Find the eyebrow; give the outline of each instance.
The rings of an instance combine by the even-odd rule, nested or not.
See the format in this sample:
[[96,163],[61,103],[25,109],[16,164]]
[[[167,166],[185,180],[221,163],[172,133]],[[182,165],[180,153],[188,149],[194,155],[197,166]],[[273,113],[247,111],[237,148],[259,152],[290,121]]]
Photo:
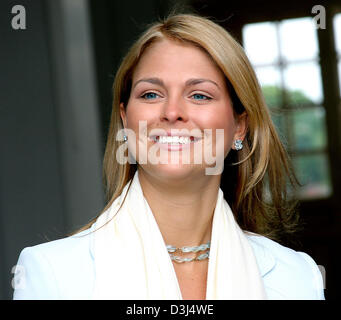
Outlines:
[[134,89],[139,83],[144,82],[145,82],[158,85],[164,87],[164,84],[162,80],[158,78],[143,78],[135,82],[135,84],[133,86]]
[[186,86],[190,86],[198,84],[205,82],[209,82],[213,84],[218,88],[219,88],[219,85],[215,82],[209,79],[201,78],[195,78],[187,80],[185,84]]
[[[209,79],[201,78],[191,78],[193,79],[189,79],[185,82],[185,86],[191,86],[205,82],[209,82],[213,84],[218,88],[220,88],[218,84],[215,82]],[[145,82],[165,87],[164,83],[161,79],[154,77],[152,78],[143,78],[135,82],[135,83],[133,86],[134,89],[139,83],[144,82]]]

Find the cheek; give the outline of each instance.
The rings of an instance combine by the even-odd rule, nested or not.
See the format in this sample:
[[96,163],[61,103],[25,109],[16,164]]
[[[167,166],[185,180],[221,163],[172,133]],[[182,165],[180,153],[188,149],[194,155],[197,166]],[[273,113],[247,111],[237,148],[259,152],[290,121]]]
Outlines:
[[130,106],[129,103],[126,109],[126,119],[127,127],[132,129],[135,130],[135,127],[138,126],[139,114],[138,116],[137,110],[133,110],[136,109],[132,106]]
[[145,121],[143,122],[147,121],[149,125],[149,123],[152,119],[153,115],[152,111],[145,108],[139,108],[138,106],[134,105],[130,105],[128,104],[126,111],[126,117],[127,127],[133,130],[138,134],[138,131],[140,122]]
[[232,141],[234,138],[235,133],[236,129],[236,122],[233,114],[230,115],[224,119],[224,124],[225,140],[226,140],[225,144],[228,144],[230,147],[232,143]]
[[148,128],[151,124],[155,123],[155,119],[157,118],[157,113],[154,108],[142,106],[138,104],[128,104],[126,111],[126,124],[127,128],[134,132],[130,141],[129,145],[132,149],[137,151],[141,148],[143,149],[148,143],[147,136],[148,132]]
[[231,146],[235,131],[236,131],[236,123],[233,112],[232,108],[220,108],[217,110],[212,110],[212,112],[204,113],[206,114],[201,114],[198,120],[201,124],[201,128],[208,129],[212,129],[212,133],[214,137],[217,129],[224,129],[224,143],[225,147],[227,146]]

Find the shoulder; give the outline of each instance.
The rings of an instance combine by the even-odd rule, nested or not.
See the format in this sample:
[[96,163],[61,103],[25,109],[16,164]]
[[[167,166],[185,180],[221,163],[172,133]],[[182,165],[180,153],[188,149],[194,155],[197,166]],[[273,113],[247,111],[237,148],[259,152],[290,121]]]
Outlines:
[[296,251],[290,248],[284,246],[266,237],[254,234],[247,234],[247,237],[252,247],[263,278],[265,287],[268,294],[271,298],[276,299],[324,299],[322,275],[315,261],[307,254],[303,252]]
[[68,261],[73,262],[80,259],[85,258],[90,254],[90,249],[91,241],[89,229],[79,233],[68,237],[44,243],[35,246],[24,248],[19,257],[26,258],[30,257],[48,261],[52,265],[56,265],[60,266],[61,264],[66,265]]
[[84,281],[84,279],[91,280],[94,273],[90,248],[91,242],[88,229],[87,230],[72,236],[26,248],[21,251],[15,271],[15,276],[13,280],[14,288],[13,299],[71,299],[76,296],[79,298],[82,293],[84,294],[90,290],[91,281]]
[[44,243],[31,247],[25,248],[24,250],[28,249],[29,250],[36,251],[45,256],[51,259],[55,259],[66,258],[69,256],[73,256],[77,253],[77,256],[81,255],[89,251],[90,246],[91,242],[91,236],[90,238],[91,233],[90,229],[83,231],[73,235],[60,239]]

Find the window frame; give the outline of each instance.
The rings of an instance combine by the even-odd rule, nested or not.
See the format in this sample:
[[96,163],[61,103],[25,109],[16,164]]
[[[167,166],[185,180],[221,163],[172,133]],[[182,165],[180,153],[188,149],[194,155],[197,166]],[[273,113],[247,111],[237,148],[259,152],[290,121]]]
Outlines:
[[[328,180],[330,187],[330,194],[318,196],[314,198],[304,197],[300,197],[298,192],[297,195],[301,201],[306,200],[321,199],[330,197],[334,191],[330,176],[331,175],[329,161],[327,132],[326,123],[323,123],[325,139],[325,146],[321,147],[312,147],[302,150],[298,149],[296,143],[296,136],[294,132],[295,124],[295,111],[316,110],[323,109],[325,113],[324,103],[324,96],[318,103],[297,105],[290,102],[286,93],[289,89],[286,84],[285,77],[285,73],[287,68],[292,66],[305,64],[311,62],[318,65],[320,74],[321,72],[321,68],[319,54],[318,50],[316,57],[289,61],[283,56],[280,31],[282,22],[294,19],[301,18],[299,17],[294,18],[266,21],[266,23],[271,23],[276,36],[276,46],[278,51],[278,55],[275,61],[267,63],[257,63],[253,64],[255,69],[261,69],[265,67],[272,67],[279,72],[279,76],[280,80],[279,87],[281,90],[279,100],[280,98],[280,103],[275,107],[271,107],[270,110],[273,114],[278,114],[281,119],[282,126],[283,131],[281,136],[285,136],[287,151],[294,162],[299,160],[300,157],[309,156],[325,156],[328,163]],[[316,31],[316,43],[318,47],[318,37]],[[305,18],[309,18],[313,19],[313,17],[306,16]],[[321,81],[321,89],[323,92],[322,85],[322,78]],[[253,21],[251,25],[255,24]],[[323,120],[325,121],[325,116]]]
[[[335,47],[334,28],[333,19],[336,14],[341,13],[341,7],[330,5],[326,10],[326,29],[317,29],[317,36],[319,51],[319,60],[321,75],[323,98],[321,104],[325,109],[325,114],[326,136],[327,141],[326,148],[326,154],[328,155],[332,193],[329,197],[321,198],[316,198],[300,199],[300,211],[307,219],[321,222],[335,220],[340,221],[341,217],[337,213],[341,211],[341,203],[338,198],[341,190],[341,127],[339,123],[341,120],[341,100],[338,69],[338,63],[339,59]],[[234,34],[243,46],[242,37],[242,30],[244,26],[251,23],[266,22],[273,22],[287,19],[300,18],[314,15],[303,11],[296,14],[289,13],[273,14],[270,21],[265,13],[261,18],[255,18],[255,16],[249,16],[249,18],[244,18],[238,25],[239,31],[234,30]]]

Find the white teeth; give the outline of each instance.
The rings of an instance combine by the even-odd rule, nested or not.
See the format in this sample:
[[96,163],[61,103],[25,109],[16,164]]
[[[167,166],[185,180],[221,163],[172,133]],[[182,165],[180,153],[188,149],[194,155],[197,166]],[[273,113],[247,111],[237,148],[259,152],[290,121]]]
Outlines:
[[178,136],[160,136],[156,137],[152,137],[155,142],[167,144],[187,144],[191,142],[191,141],[190,137]]

